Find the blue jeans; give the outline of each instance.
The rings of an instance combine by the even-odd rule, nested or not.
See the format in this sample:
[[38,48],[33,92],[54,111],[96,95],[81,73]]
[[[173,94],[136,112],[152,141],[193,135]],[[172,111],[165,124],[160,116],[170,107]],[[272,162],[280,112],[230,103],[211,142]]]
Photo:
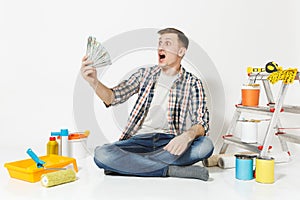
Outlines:
[[169,143],[175,136],[172,134],[155,133],[151,134],[144,134],[136,135],[126,140],[114,142],[114,143],[96,147],[95,151],[94,160],[97,166],[100,168],[121,174],[138,176],[161,177],[167,176],[168,165],[176,165],[181,166],[190,165],[209,157],[213,152],[214,148],[210,139],[205,136],[200,137],[194,140],[183,154],[179,156],[174,155],[163,149],[163,147]]

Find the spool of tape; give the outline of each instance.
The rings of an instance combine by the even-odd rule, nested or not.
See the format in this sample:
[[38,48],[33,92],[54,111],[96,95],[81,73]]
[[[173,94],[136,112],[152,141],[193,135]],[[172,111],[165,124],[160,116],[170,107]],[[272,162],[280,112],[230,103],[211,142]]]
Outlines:
[[41,176],[41,182],[42,186],[46,187],[50,187],[66,183],[71,182],[76,180],[76,175],[75,171],[71,169],[66,169],[68,170],[62,170],[48,173]]

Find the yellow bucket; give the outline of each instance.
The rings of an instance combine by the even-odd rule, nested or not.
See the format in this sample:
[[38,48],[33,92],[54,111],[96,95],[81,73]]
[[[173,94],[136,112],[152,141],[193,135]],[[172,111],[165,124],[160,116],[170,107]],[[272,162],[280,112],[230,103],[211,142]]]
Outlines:
[[275,161],[274,163],[274,158],[268,157],[259,157],[257,158],[256,159],[256,165],[255,176],[256,182],[270,184],[270,183],[274,183],[274,167]]

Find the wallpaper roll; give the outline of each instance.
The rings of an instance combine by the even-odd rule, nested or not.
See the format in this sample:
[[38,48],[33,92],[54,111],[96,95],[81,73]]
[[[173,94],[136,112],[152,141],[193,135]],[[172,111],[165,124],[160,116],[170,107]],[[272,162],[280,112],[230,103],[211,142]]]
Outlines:
[[219,155],[213,155],[208,158],[203,160],[202,163],[205,167],[208,167],[217,166],[219,157],[221,156]]
[[219,167],[224,169],[235,168],[235,163],[236,159],[234,155],[225,155],[221,156],[218,160],[218,165]]
[[218,166],[219,159],[223,157],[233,156],[234,158],[234,154],[216,154],[218,155],[214,155],[202,161],[203,165],[206,167]]
[[[202,162],[205,167],[210,167],[217,166],[221,168],[226,169],[235,168],[235,152],[234,154],[230,153],[231,154],[222,154],[212,155],[212,156],[208,158],[203,160]],[[255,155],[257,156],[259,154],[252,152],[240,152],[237,154],[250,155]]]

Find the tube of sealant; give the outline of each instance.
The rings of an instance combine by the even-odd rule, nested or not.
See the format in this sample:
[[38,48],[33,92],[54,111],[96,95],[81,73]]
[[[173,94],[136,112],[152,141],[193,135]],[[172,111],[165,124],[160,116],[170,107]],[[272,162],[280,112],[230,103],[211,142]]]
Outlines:
[[68,136],[69,134],[68,129],[61,129],[61,131],[59,132],[51,132],[51,136],[60,136],[60,140],[58,140],[59,142],[59,155],[63,156],[67,156],[67,157],[69,156],[68,149],[69,148],[68,145]]
[[67,157],[69,156],[68,149],[69,149],[68,144],[68,136],[69,134],[68,129],[61,129],[61,135],[62,151],[62,156],[67,156]]

